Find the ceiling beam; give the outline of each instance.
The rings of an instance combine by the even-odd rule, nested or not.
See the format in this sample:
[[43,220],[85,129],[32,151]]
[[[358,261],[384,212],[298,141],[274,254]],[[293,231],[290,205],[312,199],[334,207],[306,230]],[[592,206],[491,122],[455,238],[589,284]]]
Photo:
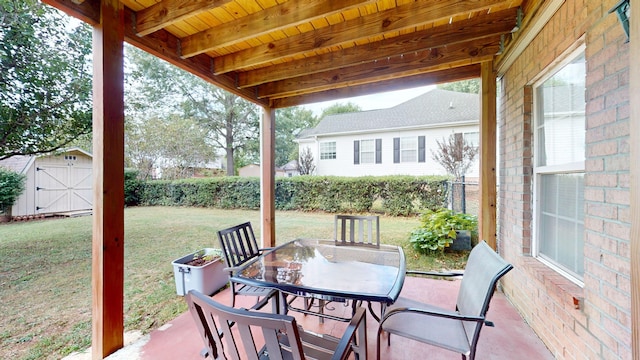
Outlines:
[[233,0],[164,0],[136,13],[136,32],[138,36],[145,36],[151,33],[185,19],[224,5]]
[[382,40],[377,42],[349,48],[312,57],[244,72],[238,73],[238,88],[255,86],[264,83],[285,79],[294,75],[299,76],[321,72],[383,59],[401,54],[413,53],[462,42],[466,42],[489,36],[510,33],[515,26],[517,9],[513,8],[481,17],[477,17],[417,32]]
[[241,18],[186,37],[182,39],[182,56],[186,58],[206,52],[216,50],[240,42],[256,38],[269,33],[289,28],[363,5],[375,0],[353,0],[331,1],[304,0],[302,1],[289,1],[273,7],[268,8]]
[[255,88],[237,89],[235,76],[229,74],[221,75],[214,75],[212,71],[212,61],[210,57],[204,54],[187,59],[183,59],[178,55],[179,39],[165,30],[159,30],[145,37],[138,37],[134,30],[134,24],[135,14],[131,9],[125,8],[125,40],[135,46],[201,78],[225,90],[233,93],[251,102],[264,106],[269,103],[265,100],[257,99]]
[[386,80],[375,83],[331,89],[326,91],[276,99],[271,100],[270,107],[277,108],[281,108],[301,105],[325,101],[379,93],[413,88],[417,87],[477,78],[480,76],[481,64],[474,64],[461,67],[452,68],[433,72],[429,72],[406,77]]
[[358,84],[371,83],[391,78],[397,78],[427,72],[492,60],[500,48],[500,36],[497,36],[414,53],[404,56],[399,56],[376,62],[363,64],[315,74],[302,76],[260,85],[258,91],[258,98],[278,98],[327,90],[333,88],[345,87]]
[[100,0],[86,0],[80,3],[70,0],[40,0],[44,3],[53,7],[54,7],[70,16],[78,19],[93,26],[100,24]]
[[381,36],[391,32],[410,29],[436,21],[474,12],[485,10],[504,2],[500,0],[487,0],[469,1],[446,0],[438,1],[414,2],[370,15],[363,16],[337,24],[260,45],[214,58],[214,73],[219,74],[266,64],[270,62],[301,55],[321,49],[346,44],[352,45],[357,41],[362,41],[374,36]]

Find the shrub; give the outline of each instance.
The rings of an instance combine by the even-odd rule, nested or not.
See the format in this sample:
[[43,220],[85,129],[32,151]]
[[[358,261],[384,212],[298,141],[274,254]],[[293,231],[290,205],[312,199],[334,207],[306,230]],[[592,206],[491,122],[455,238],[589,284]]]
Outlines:
[[25,189],[26,176],[4,168],[0,167],[0,212],[7,212],[15,202]]
[[[277,210],[289,210],[364,213],[371,212],[374,202],[381,199],[386,214],[394,216],[407,216],[416,214],[423,210],[445,206],[447,199],[446,183],[447,177],[435,176],[412,177],[408,176],[361,177],[313,176],[298,176],[290,178],[278,177],[275,182],[275,204]],[[260,208],[260,179],[256,177],[232,177],[224,177],[191,179],[170,181],[164,180],[154,180],[143,182],[136,194],[140,205],[191,206],[203,206],[207,207],[256,209]]]
[[455,240],[457,235],[456,230],[470,230],[473,238],[477,237],[477,217],[473,215],[453,212],[452,210],[442,208],[435,211],[431,210],[427,210],[421,217],[421,226],[411,232],[410,242],[416,251],[426,254],[437,251],[442,251],[447,247]]
[[135,169],[125,169],[124,174],[124,183],[125,205],[128,206],[135,206],[139,204],[140,200],[141,182],[138,178],[139,171]]

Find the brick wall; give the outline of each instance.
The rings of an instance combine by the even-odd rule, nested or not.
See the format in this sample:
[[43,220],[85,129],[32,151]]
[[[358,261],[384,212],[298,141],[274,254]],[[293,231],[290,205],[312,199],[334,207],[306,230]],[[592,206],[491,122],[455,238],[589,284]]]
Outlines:
[[[617,1],[596,2],[567,0],[522,54],[505,73],[501,82],[501,100],[499,130],[500,141],[499,244],[502,255],[514,264],[515,268],[503,281],[503,289],[555,356],[560,359],[631,359],[629,209],[629,133],[628,44],[615,15],[607,12]],[[585,267],[584,288],[575,285],[531,256],[533,207],[532,170],[533,141],[532,136],[532,83],[560,56],[579,41],[584,41],[587,67],[586,118],[585,207]]]

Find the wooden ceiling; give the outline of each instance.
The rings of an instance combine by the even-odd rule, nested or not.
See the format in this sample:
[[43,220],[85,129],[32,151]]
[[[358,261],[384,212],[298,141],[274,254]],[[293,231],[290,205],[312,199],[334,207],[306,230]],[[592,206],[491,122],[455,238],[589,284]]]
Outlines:
[[[123,0],[125,20],[125,40],[221,87],[260,105],[276,108],[478,77],[481,62],[492,60],[508,43],[518,23],[519,12],[526,13],[526,0],[503,1],[499,0],[431,0],[423,1],[401,0]],[[91,24],[99,23],[99,0],[43,0],[48,3]]]

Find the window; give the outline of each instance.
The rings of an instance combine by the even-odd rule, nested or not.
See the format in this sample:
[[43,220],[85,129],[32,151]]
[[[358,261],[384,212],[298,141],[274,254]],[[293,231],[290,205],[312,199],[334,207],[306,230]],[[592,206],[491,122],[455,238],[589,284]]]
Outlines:
[[470,145],[474,147],[478,147],[479,145],[479,132],[470,132],[468,133],[464,133],[463,135],[463,139]]
[[361,140],[360,143],[360,163],[374,163],[375,159],[375,143],[373,139],[369,140]]
[[378,164],[382,163],[382,139],[370,139],[366,140],[354,140],[354,164],[374,163]]
[[415,162],[425,162],[426,149],[425,146],[425,136],[418,136],[416,137],[410,137],[394,138],[394,163]]
[[332,159],[336,159],[336,143],[335,141],[333,142],[321,142],[320,145],[320,159],[323,160]]
[[536,201],[535,208],[535,247],[537,257],[573,281],[581,285],[584,272],[584,172],[585,150],[585,67],[584,48],[560,65],[553,74],[534,86],[535,125],[534,129],[534,189]]
[[413,137],[405,137],[400,139],[400,162],[415,162],[417,159],[417,138]]

